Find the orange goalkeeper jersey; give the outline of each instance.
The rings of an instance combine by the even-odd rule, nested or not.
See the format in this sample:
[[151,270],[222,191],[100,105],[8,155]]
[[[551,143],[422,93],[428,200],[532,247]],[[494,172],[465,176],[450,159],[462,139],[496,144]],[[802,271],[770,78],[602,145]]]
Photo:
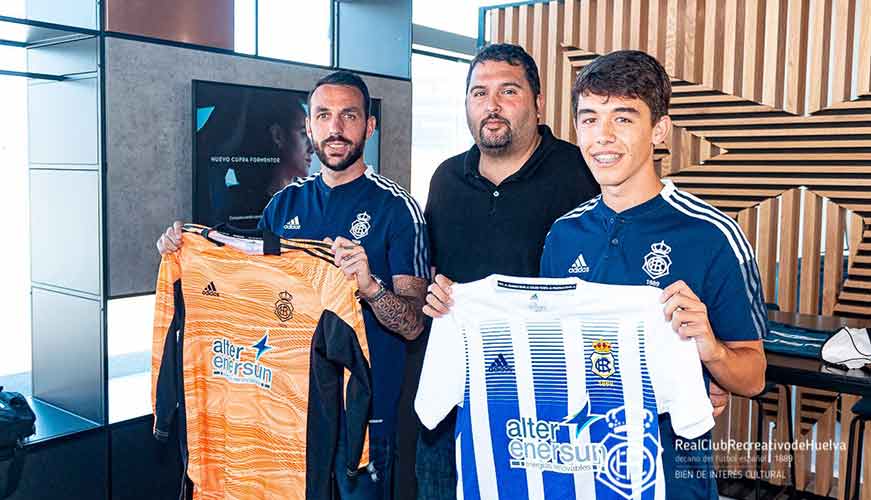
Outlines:
[[163,257],[157,282],[152,364],[155,437],[165,440],[172,426],[178,426],[182,456],[196,499],[328,499],[339,423],[345,422],[351,454],[346,468],[352,472],[368,461],[367,433],[371,392],[367,345],[360,305],[355,296],[356,286],[333,264],[328,245],[312,241],[230,236],[201,226],[185,225],[181,250]]

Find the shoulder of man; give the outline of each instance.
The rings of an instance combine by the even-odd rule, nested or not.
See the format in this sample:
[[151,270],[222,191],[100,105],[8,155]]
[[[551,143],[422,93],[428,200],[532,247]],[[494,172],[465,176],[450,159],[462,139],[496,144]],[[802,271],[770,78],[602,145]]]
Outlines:
[[462,175],[465,167],[465,161],[468,151],[464,151],[464,152],[448,158],[441,162],[432,175],[432,181],[439,181],[444,179],[453,174],[457,174]]
[[387,204],[390,208],[391,214],[391,218],[398,217],[402,220],[409,220],[414,223],[423,223],[423,211],[417,202],[409,192],[403,186],[385,176],[369,171],[366,176],[373,184],[385,199]]

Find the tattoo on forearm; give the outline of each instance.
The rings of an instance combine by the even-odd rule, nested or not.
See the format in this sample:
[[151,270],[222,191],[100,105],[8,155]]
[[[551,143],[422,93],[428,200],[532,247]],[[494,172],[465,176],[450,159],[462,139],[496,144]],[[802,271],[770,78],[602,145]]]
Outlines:
[[377,300],[369,303],[377,319],[383,326],[407,339],[412,340],[418,336],[423,330],[423,316],[422,309],[425,299],[427,284],[426,279],[409,276],[394,277],[394,292],[389,291]]

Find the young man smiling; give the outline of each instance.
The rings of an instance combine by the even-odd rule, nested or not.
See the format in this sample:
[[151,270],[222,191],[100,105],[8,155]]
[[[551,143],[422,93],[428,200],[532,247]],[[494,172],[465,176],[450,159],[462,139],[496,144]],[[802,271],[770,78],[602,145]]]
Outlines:
[[[695,341],[706,377],[732,393],[750,397],[763,389],[766,363],[761,339],[768,329],[759,277],[752,249],[736,223],[714,207],[660,179],[653,165],[653,147],[665,139],[672,125],[667,113],[671,92],[670,79],[661,65],[652,57],[640,51],[619,51],[600,57],[583,69],[572,87],[572,105],[581,152],[603,193],[555,221],[547,238],[541,262],[541,274],[546,277],[576,276],[585,281],[622,285],[649,285],[661,288],[664,313],[678,335]],[[659,424],[668,499],[718,499],[710,446],[682,446],[674,432],[668,414],[663,414]]]

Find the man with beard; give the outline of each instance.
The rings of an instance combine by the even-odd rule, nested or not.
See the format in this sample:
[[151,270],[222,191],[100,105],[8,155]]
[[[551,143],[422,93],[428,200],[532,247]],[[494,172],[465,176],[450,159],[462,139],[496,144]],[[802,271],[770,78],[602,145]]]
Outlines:
[[[319,80],[309,95],[309,115],[306,119],[307,134],[324,168],[318,174],[294,181],[274,196],[265,208],[259,226],[282,237],[324,240],[332,244],[335,262],[349,278],[357,281],[361,296],[372,370],[373,398],[370,426],[370,459],[373,466],[368,472],[354,475],[344,470],[334,471],[341,499],[391,499],[397,407],[406,358],[405,340],[416,338],[423,330],[422,306],[429,277],[428,238],[422,210],[402,187],[368,169],[361,158],[365,142],[375,130],[376,120],[369,112],[369,91],[362,79],[350,72],[338,71]],[[176,251],[180,242],[180,223],[167,230],[157,243],[161,253]],[[340,435],[335,464],[344,464],[344,439]]]
[[[444,161],[435,172],[431,180],[426,211],[432,247],[433,264],[438,275],[431,289],[441,295],[441,286],[449,290],[451,281],[471,282],[495,273],[530,277],[539,275],[539,262],[547,231],[556,219],[572,208],[598,194],[598,187],[576,146],[555,138],[548,126],[539,124],[543,103],[539,74],[535,61],[521,47],[508,44],[494,44],[483,49],[471,62],[467,77],[466,102],[467,122],[475,143],[469,150]],[[432,431],[421,428],[416,460],[417,498],[422,500],[454,498],[456,490],[453,414]],[[416,356],[409,370],[415,370],[414,380],[419,378],[425,338],[414,346]],[[430,315],[439,315],[431,304],[424,309]],[[438,308],[436,297],[431,294],[428,298]]]

